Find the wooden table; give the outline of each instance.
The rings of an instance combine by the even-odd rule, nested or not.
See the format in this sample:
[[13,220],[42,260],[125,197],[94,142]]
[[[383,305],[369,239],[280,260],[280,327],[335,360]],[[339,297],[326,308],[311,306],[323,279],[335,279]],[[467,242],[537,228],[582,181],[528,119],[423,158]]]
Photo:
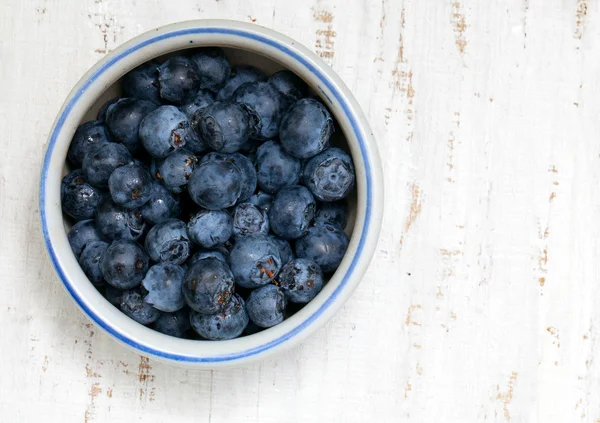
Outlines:
[[[337,422],[600,422],[600,167],[600,6],[591,0],[460,0],[348,0],[253,0],[64,0],[1,1],[0,12],[0,422]],[[386,197],[384,227],[372,266],[352,299],[330,324],[297,349],[252,367],[223,371],[187,371],[154,362],[126,350],[91,325],[65,293],[51,267],[41,242],[37,194],[39,169],[50,126],[70,88],[90,66],[117,45],[148,29],[180,20],[215,17],[250,21],[282,32],[312,48],[337,71],[356,96],[373,126],[385,167]]]

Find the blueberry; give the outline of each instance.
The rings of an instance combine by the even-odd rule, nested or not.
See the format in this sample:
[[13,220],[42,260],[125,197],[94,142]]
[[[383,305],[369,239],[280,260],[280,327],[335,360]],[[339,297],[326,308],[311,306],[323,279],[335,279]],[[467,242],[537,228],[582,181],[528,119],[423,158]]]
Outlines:
[[212,104],[215,100],[214,94],[210,91],[204,89],[200,89],[192,101],[183,105],[179,107],[179,110],[185,114],[191,122],[192,117],[199,113],[201,114],[208,105]]
[[284,187],[297,184],[301,178],[302,165],[300,160],[286,153],[279,143],[272,141],[268,141],[259,147],[256,154],[256,160],[258,184],[261,189],[269,193],[275,194]]
[[195,50],[191,58],[198,66],[200,78],[200,87],[207,90],[215,91],[222,87],[227,80],[231,72],[231,66],[229,60],[225,55],[222,49],[215,47],[207,47]]
[[183,221],[176,219],[168,219],[154,226],[148,233],[145,240],[145,249],[152,260],[156,262],[168,262],[179,265],[183,263],[189,256],[191,248],[190,241],[187,232],[186,225]]
[[246,303],[246,307],[250,320],[260,327],[265,328],[271,327],[282,322],[284,318],[287,302],[282,289],[274,285],[266,285],[253,291],[248,298]]
[[187,260],[186,264],[191,267],[195,263],[200,260],[207,258],[213,258],[222,261],[223,263],[227,263],[226,257],[228,253],[225,249],[221,247],[221,249],[217,249],[201,250],[197,252],[190,258]]
[[292,248],[289,242],[276,236],[271,235],[271,239],[277,246],[279,250],[282,266],[283,266],[291,260],[295,258]]
[[201,116],[196,120],[194,129],[211,148],[222,153],[232,153],[237,151],[246,143],[251,132],[250,121],[248,113],[238,104],[233,102],[222,102],[218,101],[207,106]]
[[163,262],[150,267],[142,282],[143,287],[148,291],[144,301],[160,311],[167,312],[174,312],[182,308],[184,304],[182,289],[183,278],[185,273],[183,268],[177,265],[171,263]]
[[233,233],[237,236],[242,236],[261,233],[264,234],[268,234],[270,226],[267,214],[264,210],[250,203],[243,203],[236,206],[233,218]]
[[283,148],[290,154],[295,157],[302,159],[306,159],[314,156],[324,150],[329,144],[329,139],[334,130],[333,120],[329,112],[324,105],[314,99],[306,98],[294,103],[287,111],[281,122],[280,131],[280,138]]
[[76,220],[81,220],[93,218],[96,214],[99,206],[107,195],[102,191],[90,184],[82,171],[80,169],[75,170],[63,177],[61,185],[61,197],[62,211]]
[[93,219],[89,219],[87,220],[83,220],[76,223],[72,226],[67,235],[69,243],[74,254],[78,259],[81,253],[86,246],[88,244],[95,241],[102,241],[102,235],[97,229]]
[[286,108],[287,103],[284,97],[271,85],[266,82],[248,82],[241,85],[234,93],[232,97],[234,101],[243,106],[250,116],[252,131],[251,138],[259,140],[266,140],[271,139],[277,136],[279,132],[280,123]]
[[106,284],[103,286],[104,292],[104,297],[114,306],[118,308],[120,304],[122,295],[125,291],[122,290],[114,287],[112,285]]
[[344,230],[348,221],[348,208],[345,201],[336,201],[334,202],[327,202],[321,203],[316,214],[315,219],[315,224],[328,224]]
[[267,81],[282,94],[290,104],[306,96],[308,92],[308,86],[304,81],[291,71],[283,70],[272,74]]
[[242,334],[247,325],[249,320],[244,301],[239,295],[234,294],[229,302],[221,312],[212,315],[202,314],[192,311],[190,314],[190,322],[193,329],[201,336],[209,340],[225,340],[235,338]]
[[106,282],[118,289],[130,289],[139,285],[147,272],[149,264],[149,258],[139,244],[133,241],[125,240],[118,240],[112,242],[106,249],[103,255],[101,263],[101,270]]
[[322,201],[328,202],[340,200],[346,197],[353,190],[355,183],[355,172],[352,160],[350,156],[342,150],[338,148],[329,148],[311,159],[306,165],[303,176],[304,182],[316,198]]
[[321,290],[323,286],[323,274],[318,264],[311,260],[303,258],[298,258],[287,263],[282,269],[278,277],[279,285],[290,302],[299,303],[307,303],[313,299]]
[[91,184],[100,188],[108,188],[108,180],[113,171],[119,167],[132,163],[133,159],[131,155],[125,146],[121,144],[110,142],[90,148],[83,161],[82,170],[88,180]]
[[119,100],[108,108],[106,116],[106,124],[114,141],[119,142],[125,145],[131,154],[135,154],[141,148],[138,135],[140,124],[147,114],[156,109],[157,105],[151,102],[132,98],[124,98]]
[[190,322],[189,311],[186,307],[173,313],[162,313],[160,317],[154,322],[153,328],[159,332],[171,336],[179,338],[186,338],[187,333],[191,327]]
[[201,209],[198,213],[193,216],[188,223],[187,227],[189,235],[192,241],[204,248],[212,248],[227,241],[231,237],[233,229],[233,221],[231,215],[225,210],[212,210]]
[[128,97],[132,97],[153,102],[160,105],[162,102],[159,91],[158,74],[158,68],[160,65],[157,61],[151,60],[139,66],[132,70],[123,77],[123,90],[127,98]]
[[82,269],[90,281],[95,285],[103,285],[104,280],[100,264],[104,253],[108,247],[108,243],[101,241],[94,241],[87,244],[80,256],[79,263]]
[[129,317],[143,325],[148,325],[156,321],[161,316],[161,312],[144,301],[144,292],[142,288],[136,288],[138,289],[133,289],[123,292],[119,305],[122,312]]
[[174,194],[159,181],[154,181],[152,184],[152,194],[149,201],[140,209],[143,219],[151,224],[157,224],[165,220],[172,218],[176,218],[180,216],[182,208],[181,200],[178,194]]
[[117,204],[129,209],[139,208],[150,200],[153,191],[152,186],[153,181],[148,171],[136,164],[130,164],[116,168],[109,177],[109,188],[112,199]]
[[200,88],[200,78],[198,66],[194,61],[187,57],[183,56],[174,56],[165,61],[158,69],[159,75],[158,79],[160,87],[160,96],[164,99],[176,105],[182,105],[192,100]]
[[241,172],[241,191],[239,201],[245,201],[253,194],[256,189],[257,183],[257,173],[252,161],[242,154],[238,152],[234,153],[224,155],[226,159],[238,167]]
[[67,156],[70,162],[76,167],[81,167],[85,156],[91,147],[98,144],[106,144],[110,142],[110,138],[106,127],[102,121],[96,120],[98,121],[89,121],[80,125],[75,132],[68,150]]
[[188,189],[191,199],[197,204],[204,208],[211,210],[217,210],[230,207],[234,205],[240,197],[242,188],[242,174],[238,167],[229,161],[225,160],[211,160],[199,164],[190,177],[188,184]]
[[108,108],[119,100],[120,100],[120,97],[115,97],[110,99],[103,104],[99,110],[97,114],[97,120],[103,122],[106,120],[106,116]]
[[112,241],[120,239],[133,240],[139,239],[143,234],[146,228],[146,225],[139,210],[131,209],[126,209],[116,204],[109,198],[101,204],[98,209],[98,213],[95,220],[98,230],[106,240]]
[[281,267],[281,259],[278,247],[269,236],[261,234],[255,234],[238,238],[235,243],[230,253],[229,261],[237,284],[245,288],[255,288],[259,286],[267,284],[275,278]]
[[305,187],[298,185],[293,185],[284,188],[276,195],[269,213],[269,217],[272,231],[277,235],[285,239],[296,239],[305,235],[314,217],[316,206],[315,200],[309,190]]
[[263,72],[251,66],[240,66],[232,69],[230,76],[223,87],[218,92],[216,98],[219,101],[227,100],[230,99],[234,92],[243,84],[247,82],[265,81],[266,77]]
[[306,235],[296,241],[296,253],[299,258],[306,258],[315,261],[320,267],[322,271],[328,273],[336,270],[343,258],[348,246],[349,242],[348,236],[339,228],[331,225],[320,224],[311,227]]
[[205,258],[197,261],[189,267],[185,274],[184,278],[183,291],[186,302],[193,310],[203,314],[213,314],[221,312],[230,301],[234,290],[234,278],[232,273],[226,263],[214,258]]
[[187,190],[188,181],[197,165],[198,160],[196,156],[186,149],[182,149],[173,152],[162,161],[160,163],[158,167],[161,179],[166,187],[171,191],[175,193],[181,193]]
[[253,204],[259,207],[264,210],[268,213],[271,207],[273,200],[273,196],[263,191],[259,191],[253,195],[246,201]]
[[165,158],[172,152],[184,146],[186,134],[190,126],[187,116],[174,106],[168,105],[164,105],[159,107],[147,115],[142,121],[139,127],[139,136],[143,146],[153,158]]

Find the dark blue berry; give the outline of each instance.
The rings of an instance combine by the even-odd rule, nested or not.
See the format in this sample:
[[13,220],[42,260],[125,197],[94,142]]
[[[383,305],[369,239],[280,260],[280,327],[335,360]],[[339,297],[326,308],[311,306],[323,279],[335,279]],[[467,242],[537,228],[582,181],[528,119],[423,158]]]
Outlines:
[[277,136],[279,132],[280,123],[286,108],[287,103],[283,96],[271,85],[266,82],[249,82],[240,86],[234,93],[232,97],[234,101],[243,106],[250,116],[250,120],[252,127],[252,131],[251,138],[259,140],[266,140],[271,139]]
[[191,121],[194,116],[198,114],[201,114],[208,105],[212,104],[215,100],[214,94],[210,91],[204,89],[200,89],[192,101],[181,106],[179,108],[188,118]]
[[286,153],[279,143],[272,141],[268,141],[259,147],[256,154],[256,160],[258,184],[263,191],[274,194],[284,187],[297,184],[301,178],[302,165],[300,160]]
[[298,185],[293,185],[284,188],[276,195],[269,213],[269,218],[271,226],[271,230],[277,235],[285,239],[296,239],[306,234],[308,229],[314,218],[316,207],[316,203],[311,193],[306,187]]
[[171,263],[163,262],[150,267],[142,282],[143,287],[148,291],[144,301],[161,311],[166,312],[174,312],[184,307],[184,302],[182,290],[183,278],[185,273],[183,268],[177,265]]
[[122,312],[134,320],[143,325],[148,325],[156,321],[160,317],[161,312],[144,301],[144,294],[143,287],[124,291],[121,297],[119,306]]
[[229,302],[222,311],[211,315],[198,313],[193,310],[190,314],[190,322],[193,329],[202,337],[209,340],[225,340],[235,338],[242,334],[247,325],[249,320],[244,301],[239,295],[234,294]]
[[315,224],[328,224],[344,230],[348,221],[348,208],[345,201],[336,201],[334,202],[327,202],[321,203],[316,214],[315,219]]
[[198,160],[196,156],[186,149],[182,149],[173,152],[162,161],[160,163],[158,167],[160,178],[168,189],[175,193],[181,193],[187,190],[188,181],[197,165]]
[[183,221],[176,219],[168,219],[154,226],[148,233],[145,240],[145,249],[152,260],[156,262],[168,262],[179,265],[183,263],[189,256],[191,248],[191,244],[187,232],[186,225]]
[[88,244],[95,241],[102,241],[103,239],[101,234],[97,229],[93,219],[86,220],[83,220],[76,223],[72,226],[67,235],[69,243],[73,252],[78,259],[81,253],[86,246]]
[[200,77],[198,67],[194,61],[187,57],[183,56],[174,56],[165,61],[158,69],[159,75],[158,79],[160,88],[160,96],[169,102],[178,105],[184,104],[192,100],[197,93],[200,87]]
[[202,207],[211,210],[217,210],[230,207],[234,205],[240,197],[242,188],[242,174],[239,168],[231,162],[226,160],[211,160],[199,164],[190,177],[188,184],[189,195],[194,202]]
[[204,248],[212,248],[224,243],[231,237],[233,230],[233,220],[230,214],[224,210],[212,210],[201,209],[198,213],[191,217],[187,225],[188,233],[192,241]]
[[270,229],[267,213],[262,209],[250,203],[243,203],[236,206],[233,217],[233,233],[237,236],[243,236],[253,234],[268,234]]
[[268,83],[278,90],[286,99],[289,105],[290,104],[306,96],[308,92],[308,87],[306,83],[294,73],[288,70],[282,70],[271,75],[268,80]]
[[116,204],[109,198],[100,205],[95,222],[98,230],[106,240],[112,241],[120,239],[133,240],[139,239],[143,234],[146,228],[146,225],[139,210],[131,209],[126,209]]
[[303,258],[298,258],[287,263],[282,269],[278,277],[279,285],[290,302],[298,303],[307,303],[313,299],[321,290],[323,286],[323,274],[318,264],[311,260]]
[[245,288],[255,288],[259,286],[267,284],[275,278],[282,265],[278,247],[269,236],[261,234],[256,234],[238,238],[235,243],[230,253],[229,260],[231,264],[231,269],[235,277],[236,283]]
[[229,60],[225,55],[222,49],[215,47],[206,47],[195,50],[191,57],[198,67],[200,78],[200,88],[216,91],[224,85],[231,73],[231,66]]
[[104,252],[101,263],[101,270],[106,282],[118,289],[130,289],[139,285],[147,272],[149,264],[149,258],[139,244],[133,241],[125,240],[118,240],[112,242]]
[[138,135],[140,124],[147,114],[156,109],[157,105],[148,101],[131,98],[124,98],[119,100],[108,108],[106,116],[106,124],[112,137],[114,142],[119,142],[125,145],[131,154],[135,154],[140,150],[141,146]]
[[303,237],[297,240],[295,246],[296,253],[299,258],[306,258],[315,261],[320,267],[322,271],[327,273],[335,271],[341,262],[347,249],[349,242],[348,236],[339,228],[331,225],[319,224],[310,228],[307,234]]
[[266,285],[255,290],[251,293],[246,302],[246,307],[250,320],[260,327],[265,328],[274,326],[282,322],[285,316],[285,311],[287,303],[285,296],[281,288],[274,285]]
[[194,129],[211,148],[222,153],[232,153],[237,151],[246,143],[251,132],[250,122],[248,113],[238,104],[233,102],[221,102],[217,101],[207,106],[202,114],[195,123]]
[[81,220],[93,218],[96,214],[99,206],[107,195],[102,191],[90,184],[82,171],[79,169],[73,171],[62,178],[61,189],[61,197],[62,211],[76,220]]
[[88,180],[91,184],[100,188],[108,189],[108,182],[109,178],[115,169],[133,162],[132,156],[124,145],[116,143],[106,143],[90,148],[83,161],[82,169]]
[[154,322],[153,327],[157,331],[167,335],[179,338],[186,338],[187,331],[191,328],[189,314],[189,309],[185,308],[172,313],[162,313],[160,317]]
[[153,191],[152,186],[153,181],[148,171],[136,164],[130,164],[116,168],[109,178],[109,188],[112,199],[117,204],[129,209],[139,208],[150,200]]
[[253,194],[257,186],[257,173],[252,161],[245,156],[238,152],[225,155],[225,159],[231,162],[239,168],[241,172],[241,191],[239,201],[245,201]]
[[243,84],[247,82],[265,81],[267,79],[265,74],[261,71],[251,66],[238,66],[240,67],[233,68],[230,76],[223,87],[219,90],[216,97],[218,101],[221,101],[230,99],[235,91]]
[[181,200],[178,194],[174,194],[159,181],[154,181],[152,184],[152,194],[149,201],[140,209],[143,219],[151,224],[157,224],[165,220],[172,218],[177,218],[180,216],[182,208]]
[[144,147],[153,158],[165,158],[172,152],[184,146],[186,139],[186,134],[190,127],[187,116],[174,106],[167,105],[159,107],[147,115],[142,121],[139,128],[139,136]]
[[304,182],[316,198],[322,201],[328,202],[340,200],[346,197],[353,190],[355,183],[355,172],[352,160],[350,156],[342,150],[338,148],[329,148],[311,159],[306,165],[303,176]]
[[259,191],[253,195],[246,201],[253,204],[259,207],[264,210],[268,213],[271,207],[273,200],[273,196],[263,191]]
[[97,114],[97,120],[100,121],[104,122],[106,120],[106,116],[108,108],[119,100],[120,100],[120,97],[115,97],[110,99],[103,104],[99,110]]
[[96,121],[89,121],[80,125],[75,132],[68,150],[67,156],[70,162],[76,167],[81,167],[86,154],[87,154],[91,147],[98,144],[106,144],[110,142],[109,134],[104,122],[98,120]]
[[153,102],[160,105],[162,102],[159,91],[158,74],[158,68],[160,65],[157,61],[151,60],[137,67],[126,74],[123,78],[123,90],[126,97],[132,97]]
[[315,156],[326,148],[329,144],[330,137],[334,130],[333,120],[329,112],[326,107],[315,99],[305,98],[294,103],[287,111],[281,122],[280,131],[280,140],[283,147],[288,153],[295,157],[302,159],[306,159]]
[[186,302],[193,310],[203,314],[213,314],[221,312],[230,301],[234,290],[234,278],[232,273],[226,263],[214,258],[205,258],[197,261],[189,267],[185,274],[184,278],[183,291]]
[[82,269],[90,281],[95,285],[102,285],[104,282],[104,278],[101,269],[101,261],[104,253],[108,247],[108,243],[101,241],[94,241],[87,244],[80,256],[79,263]]

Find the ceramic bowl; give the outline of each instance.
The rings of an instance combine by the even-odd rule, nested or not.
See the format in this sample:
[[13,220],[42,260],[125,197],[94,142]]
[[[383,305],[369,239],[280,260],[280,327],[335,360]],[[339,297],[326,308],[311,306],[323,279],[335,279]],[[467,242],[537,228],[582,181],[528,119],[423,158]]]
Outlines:
[[[383,205],[383,191],[382,172],[376,144],[366,118],[351,93],[339,77],[315,54],[293,40],[276,32],[256,25],[224,20],[200,20],[173,24],[144,33],[109,53],[83,76],[70,93],[58,115],[50,134],[42,169],[40,187],[40,208],[43,237],[52,263],[66,290],[86,316],[117,341],[146,356],[189,367],[212,368],[244,364],[268,357],[296,345],[325,324],[346,302],[359,283],[370,262],[379,236]],[[226,341],[215,342],[179,339],[167,336],[136,323],[110,304],[87,279],[71,250],[66,235],[68,227],[61,210],[60,193],[61,178],[66,172],[66,152],[75,130],[80,123],[93,117],[103,101],[115,95],[119,79],[133,68],[151,59],[170,54],[176,51],[200,46],[219,46],[225,48],[233,63],[251,64],[269,72],[286,68],[303,78],[328,107],[335,117],[355,164],[357,181],[356,195],[351,202],[353,222],[349,229],[351,240],[346,254],[339,268],[317,297],[298,312],[277,326],[253,335]]]

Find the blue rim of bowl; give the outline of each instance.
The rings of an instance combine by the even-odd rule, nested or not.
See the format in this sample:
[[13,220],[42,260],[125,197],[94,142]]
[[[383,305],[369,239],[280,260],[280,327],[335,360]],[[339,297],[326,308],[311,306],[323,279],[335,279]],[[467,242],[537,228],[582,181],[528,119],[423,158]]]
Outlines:
[[[359,128],[358,121],[344,97],[320,70],[299,54],[281,43],[261,35],[236,29],[211,27],[209,28],[192,28],[174,31],[152,37],[126,49],[105,63],[85,81],[61,113],[52,132],[44,160],[40,185],[40,210],[44,240],[53,265],[68,292],[81,309],[98,325],[112,336],[124,343],[138,350],[158,357],[181,362],[212,363],[238,360],[262,353],[283,343],[299,333],[317,319],[335,300],[347,284],[357,264],[366,240],[371,218],[372,206],[372,191],[371,168],[364,138]],[[139,343],[122,334],[93,312],[76,292],[59,264],[49,236],[46,216],[45,185],[51,157],[56,143],[67,117],[82,95],[102,73],[125,57],[142,48],[167,39],[196,34],[222,34],[243,37],[268,45],[291,57],[308,69],[331,91],[349,120],[359,145],[365,169],[366,183],[366,204],[364,224],[358,246],[351,263],[338,286],[322,305],[304,321],[285,334],[264,344],[244,351],[211,357],[202,357],[176,354],[155,349]]]

